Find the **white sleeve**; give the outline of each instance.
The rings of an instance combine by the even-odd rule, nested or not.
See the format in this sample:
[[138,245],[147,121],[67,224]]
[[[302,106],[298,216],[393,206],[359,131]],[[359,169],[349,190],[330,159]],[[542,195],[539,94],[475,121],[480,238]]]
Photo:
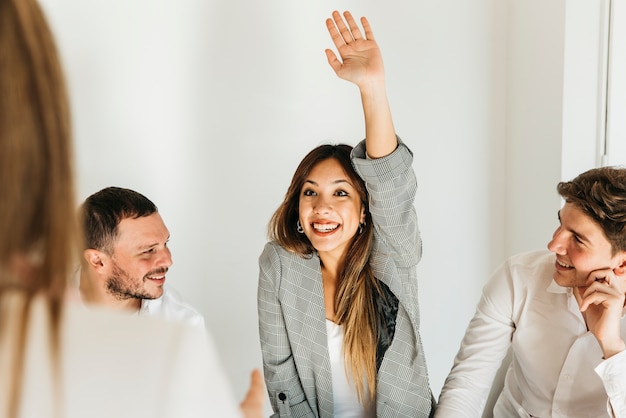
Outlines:
[[596,372],[602,380],[608,396],[608,402],[607,409],[610,415],[617,418],[626,418],[626,350],[613,356],[599,364],[595,369]]
[[497,372],[510,347],[514,326],[512,319],[512,301],[513,285],[508,261],[498,269],[486,285],[474,316],[470,322],[455,359],[453,367],[444,384],[435,413],[435,418],[462,417],[481,417]]

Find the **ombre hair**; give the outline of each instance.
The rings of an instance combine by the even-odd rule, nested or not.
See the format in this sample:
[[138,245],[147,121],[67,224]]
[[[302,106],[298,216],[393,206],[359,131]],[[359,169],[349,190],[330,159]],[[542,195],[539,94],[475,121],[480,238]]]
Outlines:
[[[378,338],[380,332],[376,309],[376,298],[383,295],[380,285],[373,275],[369,262],[373,240],[373,226],[368,201],[368,193],[364,182],[354,169],[351,160],[352,147],[344,144],[336,145],[327,144],[316,147],[307,154],[297,167],[282,203],[273,215],[268,226],[268,239],[276,241],[287,250],[304,257],[312,257],[315,253],[315,249],[304,233],[298,233],[299,205],[303,185],[313,168],[322,161],[333,159],[339,163],[357,191],[364,209],[365,221],[353,238],[338,274],[338,287],[335,299],[335,307],[338,323],[344,327],[344,355],[346,363],[346,371],[350,373],[356,386],[359,399],[364,405],[374,400],[373,395],[376,391],[376,353]],[[367,382],[367,392],[364,383]]]
[[[74,191],[69,108],[64,79],[54,40],[45,18],[38,4],[33,0],[0,0],[0,180],[0,303],[0,351],[10,354],[8,366],[0,368],[0,386],[9,390],[0,394],[8,417],[17,417],[23,382],[24,355],[26,351],[29,317],[33,300],[37,297],[43,297],[49,315],[50,353],[55,359],[52,364],[58,365],[59,326],[64,296],[73,263],[77,258]],[[9,303],[18,294],[20,303]]]

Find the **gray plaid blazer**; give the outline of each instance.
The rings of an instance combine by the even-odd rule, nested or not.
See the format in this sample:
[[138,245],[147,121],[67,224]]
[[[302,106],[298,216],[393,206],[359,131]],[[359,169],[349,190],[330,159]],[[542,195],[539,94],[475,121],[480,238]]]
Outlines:
[[[417,186],[412,164],[412,152],[399,140],[399,147],[387,157],[373,160],[366,158],[364,141],[352,151],[353,166],[366,183],[375,231],[371,263],[375,277],[385,283],[399,300],[399,306],[394,337],[384,356],[378,372],[376,400],[377,417],[429,417],[434,404],[428,380],[426,364],[419,331],[419,314],[416,266],[421,257],[421,244],[414,201]],[[308,417],[333,418],[333,396],[329,356],[328,352],[320,261],[316,254],[307,259],[287,251],[275,242],[268,242],[259,258],[258,315],[265,381],[274,413],[272,417]]]

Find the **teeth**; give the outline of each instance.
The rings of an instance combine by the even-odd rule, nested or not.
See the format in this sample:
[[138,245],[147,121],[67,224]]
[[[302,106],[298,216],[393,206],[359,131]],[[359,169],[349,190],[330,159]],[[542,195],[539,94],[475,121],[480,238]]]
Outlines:
[[570,268],[573,267],[573,266],[566,264],[561,261],[557,259],[556,262],[561,266],[566,268]]
[[326,224],[314,223],[313,226],[314,229],[320,232],[328,232],[338,228],[339,224]]

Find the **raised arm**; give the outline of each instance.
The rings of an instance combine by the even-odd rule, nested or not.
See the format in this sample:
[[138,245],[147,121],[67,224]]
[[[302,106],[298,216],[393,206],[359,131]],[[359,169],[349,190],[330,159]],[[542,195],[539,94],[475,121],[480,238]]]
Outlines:
[[340,78],[356,84],[360,91],[365,121],[366,143],[366,150],[369,157],[374,158],[381,158],[393,152],[397,146],[397,141],[386,91],[383,61],[381,53],[369,23],[365,17],[361,18],[363,33],[359,28],[351,13],[347,11],[342,16],[338,11],[334,11],[331,18],[326,20],[328,31],[339,54],[339,58],[332,50],[326,49],[326,54],[329,64]]

